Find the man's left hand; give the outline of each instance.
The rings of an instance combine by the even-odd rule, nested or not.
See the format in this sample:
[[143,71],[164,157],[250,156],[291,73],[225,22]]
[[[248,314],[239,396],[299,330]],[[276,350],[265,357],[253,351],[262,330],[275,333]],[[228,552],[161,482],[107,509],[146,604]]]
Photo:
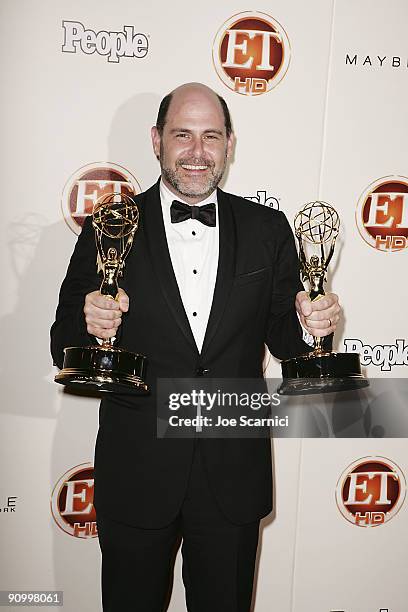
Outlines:
[[340,319],[341,308],[338,301],[338,296],[332,293],[328,293],[318,300],[311,301],[306,291],[301,291],[296,294],[295,306],[299,315],[300,321],[303,326],[312,336],[319,337],[326,336],[334,332]]

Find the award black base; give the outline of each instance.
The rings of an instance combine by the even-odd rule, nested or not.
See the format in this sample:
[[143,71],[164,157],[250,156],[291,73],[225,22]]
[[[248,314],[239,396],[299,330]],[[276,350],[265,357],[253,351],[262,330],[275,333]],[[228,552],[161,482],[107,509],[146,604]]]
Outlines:
[[147,357],[133,353],[115,347],[89,346],[87,347],[69,347],[64,350],[65,354],[63,368],[55,377],[55,382],[77,389],[83,389],[100,392],[131,393],[143,394],[148,392],[148,385],[144,382]]
[[360,389],[368,386],[369,382],[362,374],[359,353],[313,352],[312,353],[286,360],[281,363],[283,380],[277,392],[282,395],[302,395],[326,393]]

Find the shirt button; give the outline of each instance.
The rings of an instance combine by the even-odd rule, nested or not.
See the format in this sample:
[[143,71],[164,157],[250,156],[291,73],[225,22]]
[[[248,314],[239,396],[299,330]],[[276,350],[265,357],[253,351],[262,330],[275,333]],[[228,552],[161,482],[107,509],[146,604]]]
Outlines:
[[196,232],[194,231],[192,231],[192,235],[195,236],[196,234]]
[[194,274],[197,274],[197,270],[195,268],[193,271]]
[[193,316],[197,316],[197,312],[193,312]]

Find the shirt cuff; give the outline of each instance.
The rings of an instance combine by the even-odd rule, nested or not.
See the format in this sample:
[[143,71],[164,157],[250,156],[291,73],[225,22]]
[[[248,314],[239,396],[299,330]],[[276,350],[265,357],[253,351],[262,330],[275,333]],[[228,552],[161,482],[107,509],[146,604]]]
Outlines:
[[299,323],[302,329],[302,339],[307,345],[312,347],[314,344],[314,339],[312,335],[304,328],[300,320],[299,312],[298,314],[296,311],[296,313],[298,317]]

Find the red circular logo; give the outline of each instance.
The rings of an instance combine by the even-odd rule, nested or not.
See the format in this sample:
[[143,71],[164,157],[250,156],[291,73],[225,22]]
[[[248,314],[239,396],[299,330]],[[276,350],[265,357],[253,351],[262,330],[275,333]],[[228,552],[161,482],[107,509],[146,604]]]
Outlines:
[[251,11],[235,15],[226,21],[216,34],[213,45],[213,62],[218,75],[226,86],[238,93],[245,95],[258,95],[271,90],[280,82],[287,72],[290,60],[290,47],[288,38],[284,29],[278,22],[267,14]]
[[390,252],[399,251],[408,247],[408,178],[401,176],[388,176],[377,180],[364,191],[359,200],[356,213],[356,220],[359,231],[363,239],[371,246],[381,251]]
[[97,536],[96,514],[93,504],[94,478],[93,473],[94,469],[92,463],[84,463],[73,468],[66,472],[60,479],[55,486],[52,494],[51,503],[51,509],[53,517],[57,525],[65,532],[75,537],[82,538],[92,538]]
[[406,491],[406,484],[404,475],[397,465],[384,457],[366,457],[356,461],[345,470],[338,481],[336,491],[336,499],[338,507],[343,516],[350,522],[361,527],[373,527],[386,523],[398,512],[404,502]]
[[80,168],[71,175],[64,188],[62,196],[62,209],[64,217],[70,229],[79,235],[86,217],[91,214],[95,203],[99,197],[113,193],[119,193],[130,196],[140,193],[140,185],[134,176],[124,168],[116,164],[105,162],[98,162],[89,164]]

